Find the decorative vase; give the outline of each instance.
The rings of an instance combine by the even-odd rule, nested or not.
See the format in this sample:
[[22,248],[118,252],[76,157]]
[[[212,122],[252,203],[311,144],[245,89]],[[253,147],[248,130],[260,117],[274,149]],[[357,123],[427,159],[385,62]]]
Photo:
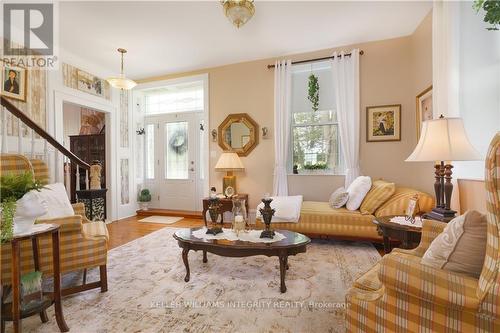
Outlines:
[[270,238],[272,239],[274,237],[275,233],[270,227],[271,221],[273,216],[275,212],[275,209],[272,209],[270,205],[273,200],[272,198],[266,196],[266,197],[261,200],[264,204],[264,208],[260,208],[259,210],[262,216],[265,226],[265,230],[263,230],[260,236],[260,238]]
[[234,197],[232,201],[233,207],[232,211],[234,220],[233,223],[233,229],[236,233],[238,236],[240,231],[245,231],[247,227],[247,215],[245,201],[244,199],[240,199],[236,196],[237,197]]
[[214,198],[210,198],[209,201],[209,205],[208,210],[211,221],[210,225],[212,225],[207,230],[206,234],[209,234],[216,235],[223,232],[222,227],[222,223],[219,223],[220,211],[221,203],[220,205],[220,200],[216,197]]
[[149,206],[150,202],[139,202],[139,206],[141,210],[147,211],[149,208]]
[[20,199],[16,203],[16,212],[13,219],[14,223],[14,234],[19,234],[28,232],[34,224],[36,219],[46,214],[47,213],[47,209],[34,192],[28,192]]

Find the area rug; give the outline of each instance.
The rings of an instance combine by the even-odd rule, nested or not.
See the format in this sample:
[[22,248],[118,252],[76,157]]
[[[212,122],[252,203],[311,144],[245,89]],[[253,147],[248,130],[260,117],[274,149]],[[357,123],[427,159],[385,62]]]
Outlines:
[[[224,258],[208,253],[208,263],[202,264],[202,252],[190,252],[191,281],[184,283],[185,269],[181,259],[181,251],[172,235],[178,228],[165,228],[111,250],[108,259],[108,279],[109,291],[105,293],[93,290],[63,298],[64,315],[71,332],[233,332],[344,332],[345,293],[356,278],[379,260],[380,256],[374,247],[368,243],[327,240],[315,240],[308,246],[307,253],[290,257],[286,280],[288,291],[282,295],[279,291],[279,264],[277,258],[260,256],[245,258]],[[48,310],[49,322],[43,325],[37,316],[23,320],[23,332],[58,332],[53,309]],[[98,271],[92,269],[87,280],[97,279]],[[7,332],[12,331],[12,325],[8,322]]]
[[153,215],[142,219],[137,221],[139,222],[144,223],[153,223],[168,224],[172,224],[177,222],[183,219],[183,217],[160,216],[157,216]]

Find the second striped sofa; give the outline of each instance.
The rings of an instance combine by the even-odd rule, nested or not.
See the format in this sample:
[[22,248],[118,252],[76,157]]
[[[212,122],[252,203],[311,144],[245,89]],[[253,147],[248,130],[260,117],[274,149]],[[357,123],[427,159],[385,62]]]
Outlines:
[[[378,234],[376,226],[373,222],[374,218],[381,216],[404,214],[407,206],[411,197],[418,193],[420,212],[428,212],[434,207],[434,198],[428,194],[411,188],[397,187],[393,195],[372,214],[362,214],[360,210],[352,211],[342,208],[337,209],[331,208],[328,202],[324,202],[304,201],[301,208],[300,219],[298,223],[272,223],[273,229],[281,229],[299,232],[314,237],[320,237],[329,236],[347,239],[360,239],[380,242],[383,238]],[[262,221],[258,220],[256,222],[258,228],[264,228]]]

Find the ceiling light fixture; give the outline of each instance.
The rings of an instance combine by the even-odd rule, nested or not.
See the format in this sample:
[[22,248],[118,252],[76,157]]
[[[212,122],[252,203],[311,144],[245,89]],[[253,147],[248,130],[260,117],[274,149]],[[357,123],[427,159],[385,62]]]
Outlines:
[[117,52],[121,53],[121,71],[119,76],[117,77],[111,77],[107,79],[110,85],[116,88],[121,89],[129,90],[135,87],[137,84],[136,82],[132,80],[125,77],[124,70],[124,55],[128,51],[122,48],[118,48]]
[[254,0],[222,0],[221,3],[222,3],[224,12],[227,18],[238,28],[245,24],[249,20],[253,17],[255,11]]

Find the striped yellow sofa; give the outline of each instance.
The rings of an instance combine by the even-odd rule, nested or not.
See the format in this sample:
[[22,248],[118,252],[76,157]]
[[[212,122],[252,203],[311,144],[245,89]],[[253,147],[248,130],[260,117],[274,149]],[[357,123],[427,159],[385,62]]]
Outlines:
[[384,256],[382,260],[355,282],[346,297],[347,304],[346,323],[348,332],[487,332],[500,332],[500,144],[500,132],[498,132],[491,143],[486,159],[486,168],[485,181],[487,193],[487,210],[488,230],[485,261],[479,279],[445,270],[427,266],[420,263],[421,258],[434,238],[441,233],[446,224],[434,221],[424,221],[421,244],[414,250],[396,249],[388,255]]
[[[373,222],[375,216],[382,216],[404,214],[410,198],[416,194],[419,194],[419,205],[422,212],[430,211],[434,205],[434,201],[433,197],[425,193],[409,188],[397,187],[395,193],[375,211],[374,215],[368,214],[362,214],[359,210],[355,211],[350,211],[345,208],[335,209],[330,207],[328,202],[323,202],[303,201],[301,209],[299,223],[272,223],[273,228],[289,230],[299,232],[314,237],[322,237],[326,236],[347,239],[360,239],[379,242],[383,238],[378,234],[376,226]],[[264,228],[262,221],[258,219],[256,222],[258,228]]]
[[[83,203],[73,204],[74,215],[66,217],[46,220],[38,220],[37,223],[50,223],[60,225],[60,255],[61,273],[65,273],[97,267],[100,267],[100,280],[96,282],[86,283],[85,278],[82,285],[62,290],[64,295],[100,287],[102,292],[107,291],[107,274],[106,270],[108,243],[109,236],[106,226],[103,222],[89,222],[85,216],[85,209]],[[35,178],[43,183],[47,183],[49,179],[48,168],[42,160],[29,160],[22,155],[6,154],[0,154],[0,175],[10,173],[33,172]],[[41,237],[39,242],[40,252],[40,268],[44,275],[51,276],[52,272],[52,251],[51,238],[47,237]],[[11,247],[9,242],[1,246],[1,285],[9,285],[11,281]],[[31,241],[21,242],[21,275],[34,270],[34,266]]]

